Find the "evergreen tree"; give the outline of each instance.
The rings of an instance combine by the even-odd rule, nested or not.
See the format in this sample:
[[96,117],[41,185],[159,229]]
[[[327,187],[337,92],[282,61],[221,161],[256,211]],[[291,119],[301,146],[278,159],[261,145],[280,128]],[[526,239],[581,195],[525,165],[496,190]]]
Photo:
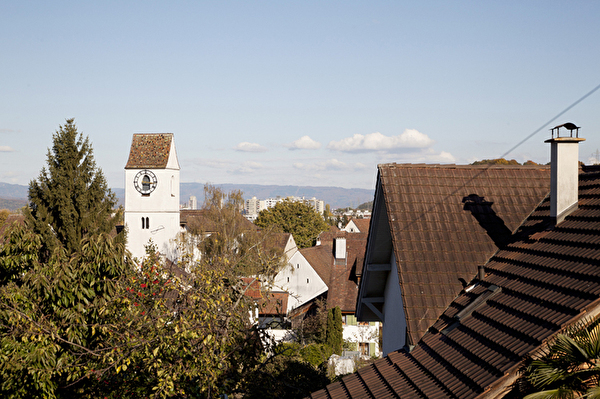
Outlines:
[[340,355],[342,354],[343,338],[343,330],[342,315],[340,307],[336,306],[334,309],[334,323],[335,339],[333,348],[334,352]]
[[89,138],[78,132],[73,119],[69,119],[53,134],[53,145],[47,155],[47,167],[42,168],[39,178],[30,182],[29,189],[29,202],[30,208],[26,215],[29,224],[42,238],[42,249],[47,260],[49,253],[59,247],[64,248],[67,254],[72,254],[80,250],[84,238],[110,232],[114,227],[120,214],[112,216],[117,201],[115,196],[108,187],[102,171],[96,167]]
[[327,320],[326,341],[328,345],[332,348],[334,353],[341,355],[342,351],[343,337],[343,330],[341,309],[338,307],[332,308],[334,309],[329,309],[328,314]]

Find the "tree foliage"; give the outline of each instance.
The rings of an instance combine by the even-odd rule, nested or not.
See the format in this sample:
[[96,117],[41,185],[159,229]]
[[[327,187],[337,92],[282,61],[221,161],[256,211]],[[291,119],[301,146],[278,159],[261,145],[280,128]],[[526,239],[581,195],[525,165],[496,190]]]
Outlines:
[[276,204],[275,206],[264,210],[260,212],[255,222],[256,225],[262,228],[277,228],[284,232],[292,234],[296,243],[299,248],[304,248],[312,246],[320,233],[328,228],[328,226],[323,217],[310,206],[301,202],[285,200]]
[[[496,159],[485,159],[480,161],[476,161],[471,164],[472,165],[521,165],[519,162],[514,159],[510,160],[508,160],[503,158],[500,158]],[[525,162],[524,161],[523,165],[541,165],[531,160],[529,160]]]
[[[54,136],[54,147],[48,158],[48,173],[44,168],[39,181],[30,185],[30,213],[25,224],[11,226],[0,249],[0,396],[18,398],[41,397],[47,398],[194,397],[217,397],[221,394],[251,394],[252,382],[267,369],[280,376],[279,391],[289,384],[302,387],[297,395],[305,395],[318,370],[306,362],[286,362],[275,355],[265,358],[270,342],[249,316],[256,308],[256,302],[246,294],[249,287],[248,276],[273,275],[282,264],[282,253],[269,246],[268,234],[261,235],[240,220],[238,206],[241,196],[238,192],[228,195],[211,188],[203,214],[210,229],[179,240],[181,256],[177,265],[162,258],[151,244],[142,265],[133,265],[125,249],[124,240],[107,233],[114,222],[107,210],[115,197],[105,188],[104,179],[93,164],[89,143],[76,134],[70,119]],[[74,179],[67,187],[70,191],[61,194],[67,175]]]
[[83,240],[90,235],[108,233],[114,228],[118,215],[112,216],[117,201],[115,196],[108,187],[102,171],[96,167],[89,138],[78,132],[73,119],[69,119],[53,134],[53,145],[47,154],[47,167],[42,168],[39,178],[30,182],[29,189],[29,207],[26,217],[34,232],[42,237],[42,249],[50,252],[60,246],[70,254],[80,251]]
[[255,370],[247,380],[246,394],[244,398],[251,399],[286,398],[305,398],[312,392],[323,388],[331,382],[327,376],[327,360],[332,351],[325,345],[312,344],[303,348],[298,344],[283,343],[274,349],[274,354]]
[[530,394],[524,397],[528,399],[538,399],[545,398],[549,399],[568,398],[600,398],[600,318],[595,318],[582,321],[555,338],[540,357],[532,360],[524,369],[520,386],[528,386]]
[[328,313],[326,306],[326,300],[321,298],[316,300],[314,306],[308,311],[306,316],[299,321],[297,326],[294,330],[297,342],[303,345],[315,343],[316,344],[326,344],[326,336]]
[[328,314],[327,322],[326,339],[326,343],[332,348],[334,353],[341,355],[342,351],[343,341],[343,327],[341,309],[337,305],[334,309],[329,309]]
[[41,238],[17,224],[11,232],[0,254],[4,285],[0,289],[0,346],[1,350],[0,373],[2,396],[19,397],[66,397],[76,395],[86,384],[86,366],[104,350],[106,332],[95,328],[99,325],[114,323],[119,319],[117,315],[104,312],[119,292],[118,277],[131,268],[124,257],[123,244],[104,234],[86,240],[82,243],[80,251],[70,256],[64,251],[54,251],[48,261],[41,261],[39,255],[42,245]]
[[[211,234],[198,236],[191,242],[199,248],[211,250],[210,254],[196,259],[188,251],[190,242],[181,239],[182,255],[177,266],[165,260],[150,245],[144,262],[138,267],[129,262],[122,242],[106,234],[90,235],[82,241],[79,250],[71,254],[59,245],[47,258],[43,257],[43,236],[24,226],[17,226],[9,233],[0,254],[0,265],[5,278],[0,289],[0,396],[7,397],[167,397],[215,397],[222,393],[248,392],[248,379],[262,368],[268,339],[249,316],[255,309],[255,302],[245,294],[249,284],[242,278],[250,270],[267,273],[278,268],[282,261],[282,253],[270,250],[264,241],[244,229],[228,230],[238,211],[233,205],[240,195],[231,195],[229,200],[206,205],[204,216],[211,226]],[[214,191],[215,197],[224,195],[219,191]]]
[[0,209],[0,228],[4,225],[7,219],[10,214],[10,211],[7,209]]

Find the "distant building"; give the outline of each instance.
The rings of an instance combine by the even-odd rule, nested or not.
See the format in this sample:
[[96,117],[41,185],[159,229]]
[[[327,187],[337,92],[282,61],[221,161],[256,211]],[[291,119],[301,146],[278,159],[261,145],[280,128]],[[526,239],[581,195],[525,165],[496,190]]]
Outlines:
[[180,205],[180,209],[185,210],[196,210],[198,209],[197,204],[197,198],[193,195],[189,197],[189,199],[188,203]]
[[285,201],[284,200],[304,203],[314,208],[319,214],[323,215],[325,208],[325,204],[323,200],[319,200],[314,197],[309,199],[302,197],[293,197],[295,196],[283,197],[278,196],[275,198],[268,198],[263,200],[257,199],[255,196],[250,199],[246,199],[244,212],[245,216],[248,220],[253,221],[257,218],[259,213],[263,210],[274,207],[277,203]]
[[196,196],[191,195],[189,201],[189,207],[191,210],[195,210],[198,209],[197,206],[197,200]]

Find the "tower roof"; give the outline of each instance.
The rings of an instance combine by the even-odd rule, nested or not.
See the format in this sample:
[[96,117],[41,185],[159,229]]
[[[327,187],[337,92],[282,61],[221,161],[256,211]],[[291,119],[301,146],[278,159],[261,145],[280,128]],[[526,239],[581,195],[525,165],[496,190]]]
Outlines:
[[173,133],[145,133],[143,134],[134,134],[128,160],[125,169],[143,169],[147,168],[162,169],[167,167],[170,155],[171,149],[174,151],[173,140]]

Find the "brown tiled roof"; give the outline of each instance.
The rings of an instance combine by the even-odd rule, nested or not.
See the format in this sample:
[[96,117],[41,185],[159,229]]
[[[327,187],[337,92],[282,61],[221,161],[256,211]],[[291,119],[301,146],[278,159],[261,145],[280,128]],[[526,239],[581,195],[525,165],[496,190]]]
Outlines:
[[579,207],[556,226],[552,225],[549,215],[549,202],[546,198],[517,230],[507,246],[497,252],[485,266],[486,278],[456,298],[412,351],[394,352],[319,392],[313,393],[312,398],[385,398],[390,397],[423,398],[472,398],[497,397],[506,392],[524,358],[540,350],[549,339],[584,316],[599,311],[600,300],[600,167],[586,167],[579,178]]
[[365,233],[369,232],[370,219],[368,218],[355,218],[357,219],[352,219],[352,220],[360,231],[360,232]]
[[379,165],[379,177],[381,184],[391,232],[392,242],[398,264],[398,277],[402,288],[409,342],[416,343],[462,288],[459,278],[469,281],[476,273],[478,265],[482,265],[506,240],[549,191],[550,171],[549,166],[429,165],[393,164]]
[[[358,289],[356,275],[356,269],[362,269],[362,261],[366,245],[368,233],[348,233],[344,231],[330,231],[320,234],[321,245],[299,250],[319,276],[328,285],[327,298],[327,306],[332,308],[338,306],[342,311],[349,312],[354,312],[356,305],[356,300]],[[336,237],[346,237],[346,261],[335,261],[333,253],[333,242]]]
[[173,133],[157,133],[155,134],[134,134],[129,157],[125,169],[157,168],[155,169],[166,168],[173,138]]
[[259,307],[259,315],[285,315],[287,308],[287,302],[290,295],[286,292],[281,292],[263,291],[261,288],[261,282],[253,278],[242,278],[243,283],[251,285],[245,290],[245,295],[255,300]]

